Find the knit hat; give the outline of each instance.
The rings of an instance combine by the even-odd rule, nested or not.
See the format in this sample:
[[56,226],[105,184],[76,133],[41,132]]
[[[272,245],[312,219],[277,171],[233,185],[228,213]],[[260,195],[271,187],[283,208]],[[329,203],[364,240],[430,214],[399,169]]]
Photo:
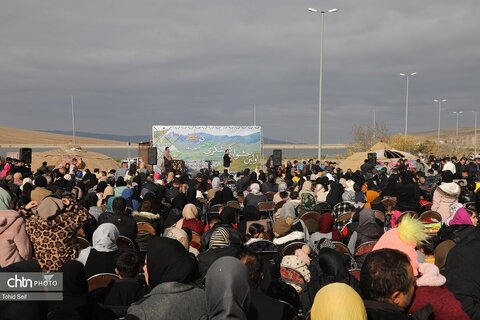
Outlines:
[[416,280],[417,286],[441,286],[445,284],[446,280],[444,276],[440,274],[439,268],[435,265],[430,263],[419,263],[419,273],[422,275]]
[[227,229],[223,227],[217,227],[212,233],[209,244],[209,249],[215,248],[219,248],[228,247],[230,244],[230,235]]
[[64,209],[64,205],[61,199],[60,199],[53,197],[45,197],[39,205],[38,208],[34,209],[33,212],[45,220],[51,217],[55,216],[59,213]]
[[383,234],[375,245],[373,250],[377,250],[385,248],[394,249],[398,250],[404,253],[409,257],[415,277],[418,275],[418,255],[415,249],[417,245],[423,242],[428,238],[425,232],[423,223],[418,220],[406,215],[402,219],[398,227],[390,230]]
[[287,218],[288,219],[278,218],[273,225],[273,232],[279,236],[281,236],[280,237],[285,235],[290,231],[291,227],[291,223],[289,223],[287,222],[291,219]]
[[443,183],[439,185],[439,188],[448,195],[454,197],[458,197],[460,193],[461,190],[459,185],[457,183],[451,182],[449,183]]

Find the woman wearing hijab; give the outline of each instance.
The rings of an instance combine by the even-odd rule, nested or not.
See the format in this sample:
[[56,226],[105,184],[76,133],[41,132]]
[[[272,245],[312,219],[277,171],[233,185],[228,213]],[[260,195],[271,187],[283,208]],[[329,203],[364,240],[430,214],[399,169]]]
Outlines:
[[468,212],[461,203],[454,203],[450,209],[453,214],[448,218],[444,222],[433,241],[435,247],[442,242],[446,240],[451,240],[457,243],[471,234],[475,227],[470,214]]
[[340,184],[333,181],[330,181],[329,190],[327,197],[326,196],[326,201],[330,206],[332,208],[337,204],[342,201],[342,197],[344,190],[343,186]]
[[136,211],[139,209],[140,205],[137,199],[134,199],[134,190],[130,188],[126,188],[122,193],[121,196],[127,201],[127,205],[132,211]]
[[207,316],[201,319],[218,320],[232,319],[247,320],[246,314],[250,306],[250,288],[248,280],[247,268],[236,258],[232,257],[222,257],[213,263],[206,276],[206,280],[205,291],[207,303]]
[[268,198],[260,192],[260,185],[257,183],[252,183],[250,186],[250,193],[247,194],[244,200],[243,206],[248,206],[248,205],[257,207],[260,202],[264,202],[268,201]]
[[381,237],[384,232],[383,227],[377,223],[374,213],[372,209],[365,208],[360,211],[359,216],[359,222],[358,226],[355,230],[350,238],[348,245],[351,252],[354,252],[357,247],[369,241],[377,241]]
[[236,197],[235,197],[231,188],[226,187],[221,190],[222,198],[223,203],[225,204],[230,201],[238,201]]
[[401,182],[397,184],[396,188],[397,196],[396,209],[401,212],[408,211],[413,211],[418,212],[420,207],[419,202],[421,193],[418,184],[415,183],[413,174],[409,171],[405,171],[400,178]]
[[95,319],[113,319],[115,318],[114,314],[106,310],[100,308],[92,296],[88,291],[87,277],[83,266],[80,262],[72,260],[65,263],[59,271],[63,273],[63,300],[49,302],[49,310],[48,319],[51,320],[76,319],[82,320]]
[[92,239],[92,246],[81,251],[77,260],[84,264],[86,273],[88,278],[99,273],[115,273],[115,265],[117,257],[121,253],[117,246],[116,242],[119,235],[119,231],[115,225],[111,223],[103,223],[94,231]]
[[204,291],[193,284],[197,277],[198,272],[195,257],[190,254],[178,241],[167,238],[155,238],[150,242],[147,254],[144,268],[145,279],[152,291],[143,298],[140,302],[132,304],[128,311],[127,319],[137,319],[141,320],[154,319],[175,319],[196,320],[207,313],[205,295]]
[[190,204],[186,204],[182,211],[183,218],[176,223],[176,227],[181,229],[183,228],[187,228],[195,232],[200,235],[202,234],[205,227],[205,224],[199,219],[198,215],[198,211],[197,207],[193,204],[189,203]]
[[33,245],[35,256],[44,272],[57,270],[67,261],[76,259],[78,254],[77,239],[77,232],[82,226],[88,222],[91,217],[86,209],[67,198],[59,199],[51,196],[44,199],[39,206],[34,200],[19,210],[20,216],[24,218],[26,222],[26,231]]
[[17,211],[11,210],[0,210],[0,267],[4,267],[14,263],[31,259],[33,252],[29,236],[27,234],[25,227],[25,220],[21,218]]
[[333,215],[327,212],[328,213],[323,213],[319,216],[318,225],[318,232],[313,233],[310,237],[309,242],[312,247],[316,247],[321,239],[326,239],[334,241],[341,241],[342,234],[335,228],[334,223],[334,219]]
[[170,227],[176,224],[176,222],[182,218],[183,207],[184,208],[188,202],[185,194],[181,193],[180,193],[173,199],[172,204],[172,206],[165,220],[165,224],[163,225],[167,228]]
[[221,181],[219,177],[214,177],[211,183],[212,187],[207,193],[207,200],[211,201],[214,197],[217,192],[221,190]]
[[286,202],[282,207],[280,210],[280,218],[285,219],[286,221],[287,218],[292,219],[291,228],[291,232],[295,231],[299,231],[304,233],[305,235],[305,241],[308,241],[309,237],[308,229],[307,228],[304,222],[296,216],[295,208],[291,202]]
[[365,306],[362,299],[359,294],[348,285],[341,283],[333,283],[324,287],[316,294],[313,306],[311,312],[311,320],[367,320],[367,315]]

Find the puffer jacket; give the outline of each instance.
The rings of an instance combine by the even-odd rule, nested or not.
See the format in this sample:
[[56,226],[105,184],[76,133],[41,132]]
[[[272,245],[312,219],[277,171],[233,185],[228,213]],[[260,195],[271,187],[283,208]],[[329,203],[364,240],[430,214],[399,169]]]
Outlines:
[[17,211],[11,210],[0,210],[0,267],[4,267],[16,262],[30,260],[32,256],[32,248],[31,243],[25,228],[25,222],[23,218],[21,218]]

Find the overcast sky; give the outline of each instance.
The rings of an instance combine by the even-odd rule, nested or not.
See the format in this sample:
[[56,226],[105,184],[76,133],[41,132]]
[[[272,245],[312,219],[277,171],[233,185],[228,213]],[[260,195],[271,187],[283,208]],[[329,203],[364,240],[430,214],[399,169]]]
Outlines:
[[442,118],[443,126],[455,127],[455,117],[450,112],[460,110],[466,112],[460,119],[460,126],[474,126],[472,110],[480,110],[480,2],[473,0],[361,0],[326,1],[286,0],[234,0],[76,1],[0,0],[0,126],[49,130],[67,130],[71,128],[70,95],[75,96],[76,130],[127,135],[151,134],[151,125],[253,125],[253,104],[257,105],[257,124],[262,125],[266,137],[317,143],[320,34],[320,15],[307,12],[308,6],[325,10],[337,7],[339,12],[325,15],[324,68],[324,143],[349,142],[352,124],[371,124],[375,109],[378,122],[385,122],[392,133],[404,131],[406,79],[398,73],[418,72],[410,81],[409,131],[437,130],[438,107],[432,100],[437,97],[447,99]]

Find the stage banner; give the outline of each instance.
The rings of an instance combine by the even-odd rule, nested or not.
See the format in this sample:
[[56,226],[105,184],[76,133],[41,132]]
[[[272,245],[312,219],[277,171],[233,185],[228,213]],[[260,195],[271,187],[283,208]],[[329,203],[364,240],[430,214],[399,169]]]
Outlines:
[[223,171],[223,158],[226,149],[229,149],[233,160],[228,171],[236,171],[248,168],[255,169],[261,165],[262,145],[261,130],[261,126],[171,126],[157,125],[152,127],[153,135],[153,146],[157,147],[159,161],[163,162],[163,150],[168,146],[173,159],[184,160],[186,165],[190,170],[197,171],[203,168],[207,168],[210,163],[212,169]]

